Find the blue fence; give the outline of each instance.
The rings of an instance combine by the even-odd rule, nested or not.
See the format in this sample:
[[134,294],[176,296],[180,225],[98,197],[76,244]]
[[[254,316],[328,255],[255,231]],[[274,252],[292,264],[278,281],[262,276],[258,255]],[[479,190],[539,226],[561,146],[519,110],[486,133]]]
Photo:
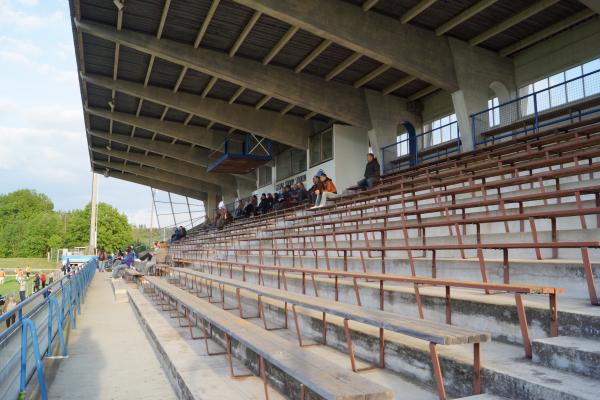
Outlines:
[[530,131],[536,132],[540,129],[575,119],[580,119],[587,115],[600,111],[600,107],[596,105],[594,100],[600,98],[600,70],[596,70],[572,79],[561,82],[471,115],[471,127],[475,146],[483,144]]
[[68,322],[73,330],[76,326],[77,315],[81,313],[81,305],[85,300],[87,290],[96,270],[96,259],[92,258],[75,275],[62,277],[45,288],[35,293],[4,314],[0,315],[0,326],[4,326],[7,321],[15,321],[0,334],[0,399],[25,399],[25,388],[32,377],[36,375],[38,380],[39,396],[42,400],[47,400],[47,395],[43,367],[43,359],[52,355],[57,345],[62,358],[67,356],[64,333]]
[[418,165],[423,162],[435,159],[446,157],[451,154],[459,152],[461,144],[460,133],[457,120],[450,123],[411,137],[407,134],[396,142],[381,148],[383,167],[383,172],[387,174],[399,171],[406,168]]

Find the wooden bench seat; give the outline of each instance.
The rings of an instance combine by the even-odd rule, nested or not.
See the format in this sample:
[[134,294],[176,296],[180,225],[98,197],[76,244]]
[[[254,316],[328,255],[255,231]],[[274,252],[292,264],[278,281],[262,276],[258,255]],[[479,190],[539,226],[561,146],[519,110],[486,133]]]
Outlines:
[[305,351],[290,342],[251,323],[217,307],[195,296],[156,277],[143,277],[144,281],[156,289],[182,305],[191,312],[197,314],[201,319],[223,331],[226,337],[228,355],[231,369],[231,348],[230,339],[234,339],[255,353],[259,358],[260,374],[265,383],[266,391],[266,382],[264,361],[279,369],[309,389],[325,399],[390,399],[394,397],[391,391],[360,376],[347,371],[342,371],[335,365],[326,360]]
[[[439,345],[474,344],[475,372],[474,391],[478,394],[480,390],[479,351],[479,344],[491,341],[491,334],[426,320],[400,316],[396,313],[380,310],[366,309],[360,306],[338,302],[328,299],[306,295],[258,285],[215,275],[195,271],[185,270],[184,274],[222,285],[251,292],[259,296],[259,311],[261,307],[260,300],[262,296],[285,303],[291,303],[299,343],[302,347],[302,340],[295,307],[298,306],[322,313],[325,322],[325,313],[344,319],[344,328],[351,364],[353,371],[358,371],[352,348],[351,334],[348,325],[348,321],[354,321],[380,328],[380,367],[384,367],[384,330],[395,332],[421,340],[429,343],[436,381],[440,398],[445,398],[445,394],[439,360],[434,346]],[[243,316],[241,301],[239,297],[239,291],[236,291],[240,316]],[[224,288],[220,288],[221,292],[221,302],[224,306]],[[264,320],[264,311],[260,314]],[[210,290],[207,284],[207,292]]]

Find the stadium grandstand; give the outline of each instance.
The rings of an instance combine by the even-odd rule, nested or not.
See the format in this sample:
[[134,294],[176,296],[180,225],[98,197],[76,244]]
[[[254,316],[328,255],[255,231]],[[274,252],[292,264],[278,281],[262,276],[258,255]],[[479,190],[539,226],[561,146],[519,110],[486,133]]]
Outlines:
[[[91,169],[98,174],[141,184],[185,199],[190,225],[155,247],[153,259],[110,274],[95,272],[96,259],[85,265],[75,281],[60,279],[56,298],[46,305],[51,311],[0,333],[0,357],[0,397],[124,399],[435,399],[524,400],[599,399],[600,313],[597,284],[600,266],[600,1],[584,0],[69,0]],[[22,325],[23,345],[3,340]]]

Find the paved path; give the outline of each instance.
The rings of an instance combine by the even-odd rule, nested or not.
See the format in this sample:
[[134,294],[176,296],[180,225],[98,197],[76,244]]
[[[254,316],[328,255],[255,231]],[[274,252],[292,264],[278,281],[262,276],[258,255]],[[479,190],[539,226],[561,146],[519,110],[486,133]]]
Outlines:
[[153,399],[167,400],[176,398],[175,394],[129,303],[115,303],[107,273],[97,273],[88,292],[88,297],[77,322],[77,329],[71,331],[68,348],[69,358],[65,360],[60,360],[55,377],[49,385],[49,399],[60,399],[110,400]]

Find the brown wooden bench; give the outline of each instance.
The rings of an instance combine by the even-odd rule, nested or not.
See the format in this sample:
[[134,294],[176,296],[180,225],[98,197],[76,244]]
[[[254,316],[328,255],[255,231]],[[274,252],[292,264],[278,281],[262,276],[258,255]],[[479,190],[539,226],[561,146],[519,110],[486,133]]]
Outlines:
[[[223,354],[227,356],[231,377],[239,377],[234,372],[232,359],[234,355],[232,348],[232,340],[236,341],[258,356],[259,369],[258,374],[263,380],[266,398],[268,398],[266,363],[278,369],[298,382],[302,397],[306,388],[325,399],[391,399],[393,395],[392,391],[350,372],[340,371],[338,367],[327,360],[308,352],[288,341],[270,332],[265,332],[262,328],[213,305],[157,277],[143,277],[144,284],[162,294],[167,306],[173,304],[178,318],[187,318],[191,327],[190,314],[194,314],[203,321],[200,326],[208,355]],[[222,331],[225,337],[225,351],[216,353],[209,350],[208,339],[212,336],[206,327],[205,323]]]
[[[307,294],[307,277],[310,277],[315,296],[319,298],[319,289],[315,280],[315,276],[334,277],[334,300],[339,300],[339,280],[344,278],[351,279],[355,294],[356,304],[362,305],[358,280],[379,282],[379,309],[384,310],[384,282],[413,284],[415,292],[416,307],[420,318],[424,318],[423,304],[420,295],[419,288],[425,286],[434,286],[445,287],[445,315],[447,324],[452,324],[452,312],[451,289],[455,288],[483,290],[487,293],[498,292],[514,293],[518,317],[526,356],[531,357],[531,341],[529,337],[528,323],[521,295],[534,294],[549,295],[549,330],[551,336],[558,336],[557,294],[565,292],[564,288],[547,287],[525,284],[507,284],[433,278],[425,278],[413,276],[342,271],[330,269],[326,270],[313,268],[299,268],[220,260],[203,259],[195,261],[179,259],[175,262],[186,265],[198,265],[211,274],[222,275],[224,265],[227,269],[232,279],[234,267],[242,272],[242,280],[246,281],[246,271],[252,269],[258,270],[258,282],[264,286],[264,271],[276,271],[278,288],[287,289],[287,281],[286,274],[298,274],[302,280],[302,293]],[[176,274],[186,272],[180,268],[160,270],[162,271],[171,271]]]
[[[282,290],[260,286],[241,281],[193,271],[177,271],[187,277],[200,278],[206,282],[206,292],[210,297],[212,290],[212,283],[217,283],[221,292],[221,303],[225,308],[224,285],[236,289],[237,305],[241,317],[243,317],[242,304],[240,297],[240,289],[258,295],[260,315],[266,325],[265,315],[262,309],[261,297],[266,297],[291,305],[299,346],[303,345],[295,306],[301,307],[322,313],[324,322],[327,314],[333,315],[343,319],[345,337],[348,349],[352,370],[358,372],[356,364],[351,335],[348,322],[355,321],[379,328],[380,357],[379,368],[385,368],[384,345],[385,341],[384,334],[386,330],[428,342],[435,378],[440,399],[446,399],[446,394],[439,359],[436,348],[437,345],[473,344],[474,354],[474,373],[473,392],[478,395],[481,391],[480,362],[480,343],[488,342],[492,339],[490,334],[440,323],[400,316],[392,312],[377,310],[367,310],[359,306],[341,303],[330,300]],[[327,342],[324,334],[323,345]]]

